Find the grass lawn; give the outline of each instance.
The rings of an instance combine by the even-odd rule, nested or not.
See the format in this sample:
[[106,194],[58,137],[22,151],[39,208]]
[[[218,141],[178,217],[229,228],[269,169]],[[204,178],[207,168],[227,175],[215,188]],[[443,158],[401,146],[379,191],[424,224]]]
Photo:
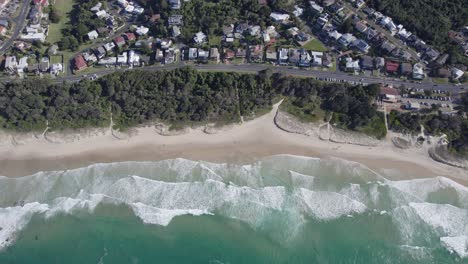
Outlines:
[[221,46],[221,37],[219,36],[210,36],[209,39],[209,45],[212,46]]
[[50,58],[50,64],[61,63],[62,63],[62,56],[60,55],[51,55]]
[[448,78],[432,78],[432,81],[437,84],[447,84],[448,82]]
[[58,24],[51,23],[49,27],[49,31],[48,35],[47,40],[49,43],[54,44],[58,42],[62,37],[62,32],[61,34],[62,29],[66,28],[68,21],[69,23],[69,18],[68,14],[72,9],[74,2],[73,0],[53,0],[51,4],[56,8],[60,16],[60,20]]
[[323,51],[321,52],[327,51],[327,49],[320,41],[316,39],[312,39],[303,46],[302,46],[304,49],[316,51]]

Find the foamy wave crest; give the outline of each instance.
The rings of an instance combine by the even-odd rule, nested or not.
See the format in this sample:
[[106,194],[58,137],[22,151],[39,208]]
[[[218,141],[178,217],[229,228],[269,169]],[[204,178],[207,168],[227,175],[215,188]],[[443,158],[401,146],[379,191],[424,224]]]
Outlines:
[[168,160],[157,162],[129,162],[93,165],[89,167],[65,171],[43,172],[17,179],[0,177],[0,247],[9,245],[17,232],[26,226],[32,216],[38,215],[49,218],[59,214],[93,213],[100,204],[125,205],[145,223],[166,226],[176,217],[183,215],[217,215],[240,220],[259,230],[274,231],[279,240],[290,239],[299,233],[303,225],[313,221],[335,221],[345,216],[359,215],[391,220],[400,232],[400,243],[409,247],[430,249],[436,239],[441,245],[463,257],[461,238],[468,236],[468,192],[467,188],[443,177],[402,181],[390,181],[361,164],[338,159],[320,159],[279,154],[248,165],[219,164],[181,159]]

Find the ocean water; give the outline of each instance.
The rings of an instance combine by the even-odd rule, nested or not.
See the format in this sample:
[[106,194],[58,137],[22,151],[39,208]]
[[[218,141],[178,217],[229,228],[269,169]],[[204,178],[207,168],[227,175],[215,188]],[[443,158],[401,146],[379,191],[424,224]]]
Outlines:
[[17,179],[0,177],[0,264],[19,263],[468,263],[468,188],[444,177],[398,181],[392,181],[358,163],[337,159],[320,159],[279,154],[248,165],[218,164],[180,159],[152,162],[128,162],[96,165],[67,171],[43,172]]

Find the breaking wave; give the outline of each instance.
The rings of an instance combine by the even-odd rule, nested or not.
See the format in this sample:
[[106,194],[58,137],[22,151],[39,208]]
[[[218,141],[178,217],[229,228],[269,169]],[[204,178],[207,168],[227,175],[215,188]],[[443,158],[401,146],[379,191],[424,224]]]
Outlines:
[[128,206],[144,223],[166,226],[175,217],[182,215],[201,215],[212,214],[240,220],[258,230],[275,230],[278,240],[287,241],[297,236],[304,225],[312,221],[325,222],[352,216],[388,218],[399,231],[398,237],[401,250],[418,254],[436,247],[442,247],[462,258],[468,257],[468,188],[444,177],[398,181],[390,181],[361,164],[339,159],[322,159],[287,155],[280,155],[270,157],[249,165],[218,164],[206,162],[177,159],[154,162],[128,162],[105,164],[97,164],[83,168],[65,171],[43,172],[20,178],[0,177],[0,247],[5,247],[14,242],[15,235],[26,226],[33,216],[38,215],[47,219],[59,214],[93,213],[98,205],[109,204]]

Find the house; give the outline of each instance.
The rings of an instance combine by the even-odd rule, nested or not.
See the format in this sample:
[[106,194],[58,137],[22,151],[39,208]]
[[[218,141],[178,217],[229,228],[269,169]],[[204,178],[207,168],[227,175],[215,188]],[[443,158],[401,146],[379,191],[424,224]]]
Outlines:
[[181,0],[169,0],[168,2],[172,10],[173,9],[180,9],[181,7]]
[[198,58],[196,58],[200,61],[204,62],[208,60],[209,56],[209,51],[201,49],[202,48],[198,48],[197,51]]
[[98,65],[109,66],[115,66],[117,62],[117,57],[113,57],[115,56],[111,57],[106,57],[99,60]]
[[127,63],[131,66],[139,66],[140,64],[140,58],[139,54],[134,51],[135,50],[131,50],[129,51],[128,52],[128,61]]
[[270,14],[270,18],[274,21],[277,22],[282,23],[289,20],[290,18],[289,14],[285,14],[273,12],[273,13]]
[[372,70],[374,68],[373,59],[372,57],[365,55],[360,58],[360,67],[365,70]]
[[351,72],[356,72],[360,71],[359,60],[352,60],[352,58],[347,58],[345,67],[346,71]]
[[41,42],[45,42],[46,36],[43,32],[30,32],[32,33],[22,34],[19,38],[25,41],[29,41],[32,42],[36,41]]
[[188,49],[187,58],[189,60],[193,60],[197,59],[197,48],[190,48]]
[[260,36],[261,31],[261,27],[257,25],[256,26],[252,26],[249,28],[249,32],[250,36],[256,37]]
[[164,54],[163,50],[159,49],[156,49],[155,54],[155,61],[158,62],[163,62],[164,58]]
[[366,40],[370,41],[371,40],[378,35],[378,33],[375,29],[371,28],[368,28],[364,33]]
[[319,14],[323,13],[324,9],[323,7],[319,5],[314,1],[309,1],[309,4],[313,13],[318,14]]
[[77,55],[73,60],[72,64],[73,62],[74,69],[75,71],[79,71],[83,70],[87,68],[87,65],[85,60],[82,55]]
[[278,60],[277,52],[272,47],[268,47],[266,50],[266,60],[272,62],[272,61],[277,62]]
[[135,34],[131,32],[126,32],[128,33],[123,34],[124,39],[125,39],[130,42],[131,41],[132,41],[136,40],[136,36]]
[[299,50],[294,48],[290,48],[289,51],[288,55],[289,59],[289,63],[292,65],[297,65],[300,59],[300,54]]
[[432,48],[429,48],[425,53],[423,57],[429,61],[433,61],[437,59],[440,55],[440,53],[436,50]]
[[289,58],[288,53],[289,55],[289,50],[285,48],[280,48],[278,52],[278,64],[283,65],[288,65],[288,60]]
[[390,42],[389,41],[385,41],[380,47],[382,51],[388,54],[392,54],[390,53],[397,47]]
[[375,10],[372,8],[366,7],[361,10],[370,17],[371,16],[375,13]]
[[362,8],[365,4],[366,3],[362,0],[357,0],[356,2],[355,0],[355,4],[354,2],[356,8]]
[[99,36],[97,31],[95,30],[92,31],[88,33],[87,34],[89,40],[94,40],[98,38]]
[[322,66],[324,67],[331,68],[333,65],[332,56],[331,56],[328,54],[326,52],[322,58]]
[[170,48],[172,45],[172,40],[168,39],[161,39],[159,43],[161,47],[161,49],[165,50]]
[[149,22],[152,24],[156,24],[161,18],[161,15],[159,14],[154,14],[149,18]]
[[15,56],[7,56],[5,60],[5,65],[4,67],[6,71],[12,72],[16,71],[17,65],[18,65],[17,60]]
[[389,73],[397,73],[400,65],[398,62],[388,61],[387,61],[385,65],[386,71]]
[[168,22],[169,26],[182,26],[183,24],[183,16],[181,15],[173,15],[168,18]]
[[114,37],[113,41],[116,46],[120,48],[124,46],[126,42],[125,43],[125,39],[121,36],[119,36],[115,38]]
[[403,75],[408,75],[412,74],[413,70],[413,66],[409,63],[402,63],[400,66],[400,73]]
[[249,61],[254,62],[262,62],[263,60],[263,48],[265,48],[261,45],[256,45],[254,46],[249,46]]
[[348,33],[345,33],[347,34],[343,34],[338,40],[338,43],[346,47],[355,41],[356,39],[352,34]]
[[223,52],[223,56],[224,60],[232,60],[235,56],[235,52],[229,49],[224,49]]
[[330,31],[328,34],[329,39],[333,40],[334,41],[338,41],[342,36],[343,35],[336,30],[332,30],[334,31]]
[[52,64],[49,70],[50,70],[50,74],[54,75],[58,75],[61,72],[63,72],[63,65],[60,63],[55,63],[53,64]]
[[447,78],[451,77],[451,72],[446,68],[441,68],[437,70],[437,76],[438,76],[442,78]]
[[107,43],[103,46],[107,53],[108,52],[113,52],[113,49],[117,46],[113,43],[115,42],[109,42]]
[[311,61],[311,66],[322,66],[323,62],[323,52],[313,51],[311,53],[312,60]]
[[82,55],[85,61],[89,64],[97,62],[98,60],[97,56],[93,53],[83,52]]
[[2,25],[0,25],[0,35],[4,36],[6,34],[7,30],[7,28]]
[[446,53],[438,57],[438,60],[437,58],[436,63],[440,66],[444,65],[448,59],[449,58],[449,54]]
[[175,52],[174,49],[168,49],[165,53],[165,55],[163,63],[166,64],[174,63],[176,58],[175,56]]
[[352,45],[361,52],[366,53],[369,51],[370,47],[370,45],[368,43],[361,39],[356,39],[358,40],[353,41]]
[[356,31],[361,32],[359,33],[364,33],[368,28],[365,22],[366,21],[360,21],[356,23],[354,27]]
[[374,58],[374,65],[376,69],[382,69],[385,65],[385,59],[382,57],[378,57]]
[[418,102],[412,102],[408,101],[405,105],[405,109],[408,110],[419,110],[421,106],[420,105]]
[[95,6],[90,9],[90,11],[95,12],[93,13],[100,11],[101,7],[102,7],[102,3],[100,2],[98,2]]
[[[312,57],[308,51],[304,49],[300,49],[299,52],[299,57],[298,66],[303,67],[310,67],[311,63]],[[321,61],[321,56],[320,59]],[[315,58],[314,61],[315,63]]]
[[102,19],[103,18],[107,18],[108,16],[107,12],[104,10],[99,10],[101,11],[97,11],[95,14],[97,17]]
[[2,26],[6,28],[9,28],[9,24],[8,20],[4,19],[0,19],[0,26]]
[[219,48],[211,48],[210,51],[209,59],[212,61],[214,61],[218,63],[220,59],[220,55],[218,49]]
[[380,100],[385,101],[383,102],[396,103],[401,98],[400,94],[398,90],[390,86],[382,86],[380,87],[379,96]]
[[241,48],[237,48],[236,52],[235,53],[235,57],[238,58],[246,58],[247,53],[245,49]]
[[149,31],[149,28],[143,26],[139,26],[138,28],[137,26],[135,33],[140,36],[146,35]]
[[457,68],[453,68],[452,71],[452,78],[455,80],[457,80],[463,76],[464,76],[464,71],[461,70]]
[[177,26],[173,26],[172,29],[172,35],[175,39],[176,38],[181,35],[181,32],[179,27]]
[[198,45],[200,45],[206,42],[207,41],[207,37],[204,33],[200,31],[201,32],[196,33],[193,38],[194,43]]
[[128,61],[128,57],[127,52],[126,52],[122,53],[123,54],[117,56],[117,65],[127,65]]
[[271,39],[270,38],[269,34],[265,33],[262,33],[263,42],[265,43],[269,43]]
[[423,69],[424,67],[421,63],[417,63],[413,65],[413,67],[412,78],[417,80],[421,80],[425,77]]
[[336,14],[339,13],[344,10],[344,6],[341,4],[337,2],[335,2],[335,3],[329,6],[328,9],[331,12]]
[[119,0],[117,1],[120,6],[124,8],[129,4],[128,1],[124,0]]

